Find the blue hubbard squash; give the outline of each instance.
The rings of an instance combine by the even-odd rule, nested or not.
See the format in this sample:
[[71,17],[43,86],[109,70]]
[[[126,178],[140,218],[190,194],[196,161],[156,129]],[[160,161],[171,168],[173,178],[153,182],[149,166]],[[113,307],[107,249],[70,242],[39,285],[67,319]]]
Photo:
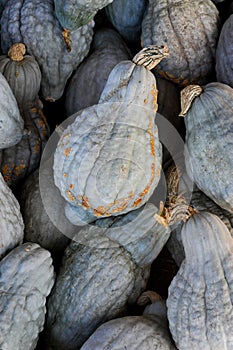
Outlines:
[[156,68],[157,72],[162,76],[180,85],[185,86],[193,83],[202,84],[207,83],[214,73],[215,57],[215,53],[219,31],[219,14],[217,8],[211,0],[190,0],[186,1],[176,0],[149,0],[149,4],[144,16],[142,23],[142,32],[141,36],[142,46],[165,44],[172,49],[169,57],[161,62]]
[[110,74],[98,104],[74,115],[75,121],[64,130],[57,146],[54,157],[54,177],[55,183],[68,204],[66,214],[70,221],[75,224],[76,219],[85,216],[88,222],[99,218],[126,213],[143,205],[151,196],[159,181],[161,169],[161,147],[158,136],[158,132],[154,120],[157,109],[157,90],[155,76],[149,71],[162,59],[169,54],[166,46],[158,47],[153,46],[144,49],[134,57],[133,61],[123,61],[115,66]]
[[105,11],[107,15],[107,17],[115,28],[116,28],[123,38],[128,42],[134,43],[135,42],[139,42],[140,38],[141,30],[141,25],[143,17],[147,4],[146,0],[115,0],[105,7]]
[[86,1],[80,0],[54,0],[55,10],[56,15],[62,27],[69,30],[74,30],[84,25],[88,24],[94,17],[97,11],[101,9],[113,1],[114,0],[84,0]]
[[51,0],[8,0],[3,11],[1,19],[1,43],[3,52],[5,55],[13,44],[21,42],[26,46],[28,54],[34,56],[39,65],[42,75],[41,87],[43,98],[50,101],[54,101],[58,99],[62,96],[66,83],[73,71],[88,53],[93,33],[93,21],[75,30],[69,31],[64,30],[56,17],[54,9],[54,2]]
[[65,99],[66,114],[69,116],[82,109],[98,103],[101,94],[107,81],[109,74],[116,64],[124,60],[129,60],[132,56],[129,49],[119,34],[115,30],[108,28],[101,28],[95,32],[93,39],[92,46],[93,49],[91,54],[87,57],[84,60],[76,69],[67,87]]
[[190,177],[203,192],[221,207],[233,213],[233,184],[232,180],[233,158],[233,149],[232,145],[233,131],[233,107],[232,103],[233,95],[233,89],[229,86],[218,82],[210,83],[202,87],[195,85],[189,86],[182,90],[182,98],[181,102],[182,110],[180,115],[184,115],[186,130],[185,153],[185,160],[187,172]]

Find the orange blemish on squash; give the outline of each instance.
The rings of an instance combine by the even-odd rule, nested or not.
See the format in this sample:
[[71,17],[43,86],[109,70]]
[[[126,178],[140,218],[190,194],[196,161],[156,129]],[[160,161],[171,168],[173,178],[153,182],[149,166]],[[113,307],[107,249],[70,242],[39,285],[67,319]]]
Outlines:
[[158,108],[157,101],[158,91],[155,84],[153,84],[153,89],[152,87],[151,93],[153,97],[153,100],[154,112],[156,112]]
[[68,149],[67,147],[64,151],[64,155],[66,156],[70,156],[69,155],[72,149],[70,146]]
[[36,107],[32,107],[31,110],[32,113],[36,113],[37,112],[37,108]]
[[152,171],[150,180],[146,187],[145,188],[139,195],[139,197],[143,197],[144,196],[148,193],[154,179],[155,171],[155,164],[153,163],[151,167],[151,171]]
[[147,104],[148,103],[148,99],[144,99],[144,103]]
[[66,178],[68,175],[69,174],[65,173],[62,175]]
[[82,207],[85,209],[90,208],[90,206],[89,201],[87,196],[83,196],[82,199]]
[[68,190],[66,190],[66,195],[69,200],[73,202],[74,200],[75,202],[75,196]]
[[132,206],[132,207],[136,207],[137,206],[141,203],[142,199],[140,198],[139,198],[135,200]]
[[151,153],[154,157],[155,155],[154,139],[153,131],[152,133],[153,123],[153,119],[154,118],[150,117],[149,124],[147,131],[150,137],[150,141]]
[[70,184],[69,187],[72,191],[74,187],[74,185],[72,184]]
[[37,139],[36,144],[33,148],[33,152],[36,156],[37,153],[39,153],[40,149],[40,140],[38,140]]
[[59,147],[61,147],[61,148],[66,145],[68,144],[69,140],[67,140],[71,135],[72,134],[68,133],[64,135],[63,135],[60,140],[59,143]]
[[19,166],[15,167],[15,172],[16,176],[19,176],[20,175],[22,170],[25,169],[26,165],[25,167],[25,164],[20,164]]

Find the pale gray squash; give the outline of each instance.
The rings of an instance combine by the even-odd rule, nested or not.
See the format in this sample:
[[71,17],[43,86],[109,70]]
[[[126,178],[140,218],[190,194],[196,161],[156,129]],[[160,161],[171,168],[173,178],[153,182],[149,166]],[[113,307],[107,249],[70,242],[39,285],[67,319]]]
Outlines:
[[169,293],[167,301],[168,315],[169,325],[172,336],[179,350],[197,350],[204,349],[206,350],[217,349],[232,350],[233,346],[233,336],[232,332],[233,322],[233,280],[232,276],[233,262],[233,241],[229,231],[226,226],[216,215],[206,212],[202,212],[191,216],[183,226],[181,234],[185,252],[185,258],[177,274],[174,278],[169,288]]
[[55,183],[68,204],[67,216],[74,225],[76,219],[85,215],[89,221],[99,218],[126,213],[143,205],[151,196],[159,181],[161,170],[161,145],[158,138],[158,132],[154,120],[157,109],[157,92],[155,76],[149,71],[161,60],[168,55],[168,48],[164,46],[158,48],[153,46],[143,50],[134,57],[133,61],[123,61],[115,66],[110,74],[98,104],[86,109],[74,115],[75,121],[64,130],[57,146],[54,157],[54,177]]
[[25,243],[11,251],[0,263],[0,288],[1,292],[0,297],[0,349],[32,350],[36,348],[39,332],[43,331],[46,309],[46,298],[50,292],[54,282],[54,273],[50,253],[36,244],[30,243]]
[[232,103],[233,95],[233,90],[230,86],[220,83],[214,82],[201,87],[197,85],[191,85],[182,90],[182,108],[181,115],[185,116],[186,135],[185,144],[185,160],[187,172],[190,177],[204,193],[224,209],[233,213],[233,184],[232,180],[233,158],[233,107]]
[[23,135],[23,131],[24,123],[19,111],[17,103],[12,91],[7,81],[4,76],[0,72],[0,93],[1,97],[0,106],[0,149],[7,148],[13,146],[18,143],[21,139]]
[[0,174],[0,259],[16,246],[21,243],[22,243],[24,235],[24,224],[22,216],[20,210],[19,204],[17,200],[10,189],[5,182],[1,173]]

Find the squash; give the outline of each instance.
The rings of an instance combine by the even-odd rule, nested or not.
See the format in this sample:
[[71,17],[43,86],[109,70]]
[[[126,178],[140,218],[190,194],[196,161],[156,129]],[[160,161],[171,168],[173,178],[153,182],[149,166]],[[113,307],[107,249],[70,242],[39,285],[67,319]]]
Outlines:
[[146,67],[150,68],[164,57],[168,54],[166,47],[158,48],[150,47],[135,56],[134,62],[124,61],[115,66],[111,72],[100,98],[99,103],[74,115],[75,121],[64,130],[57,146],[54,157],[54,176],[55,184],[68,204],[66,214],[70,221],[75,224],[76,220],[85,215],[88,221],[93,221],[98,218],[121,214],[140,207],[148,200],[157,185],[160,178],[161,164],[161,148],[154,119],[157,108],[157,95],[156,82],[154,76]]
[[233,338],[231,330],[233,325],[233,309],[232,305],[233,299],[232,269],[233,263],[233,241],[229,231],[223,222],[216,215],[206,212],[203,212],[192,215],[184,224],[182,228],[181,235],[185,253],[185,258],[177,274],[171,283],[167,302],[169,326],[172,336],[179,350],[220,349],[231,350],[233,345]]
[[134,43],[139,42],[140,38],[141,30],[141,25],[143,17],[147,4],[146,0],[115,0],[105,7],[105,10],[107,17],[115,28],[116,28],[122,37],[128,42]]
[[79,0],[66,1],[58,0],[54,0],[55,8],[55,12],[58,19],[62,27],[69,30],[74,30],[80,27],[89,23],[94,17],[97,11],[101,9],[113,1],[114,0],[85,0],[87,1]]
[[17,101],[19,107],[24,107],[24,106],[33,102],[39,93],[41,81],[41,74],[39,66],[34,57],[29,55],[25,55],[26,51],[25,45],[21,43],[16,43],[10,48],[8,52],[8,56],[4,55],[0,56],[0,71],[4,76],[8,82]]
[[6,4],[3,11],[1,19],[1,37],[2,49],[5,55],[13,43],[24,43],[29,54],[34,56],[39,65],[42,75],[41,86],[43,98],[50,101],[54,101],[58,99],[62,96],[66,83],[73,71],[88,53],[93,33],[92,22],[68,33],[64,31],[56,17],[54,10],[54,4],[52,0],[37,0],[33,1],[27,0],[9,0]]
[[233,89],[225,84],[217,83],[210,83],[202,88],[196,85],[187,87],[182,91],[183,109],[180,115],[185,115],[186,135],[185,159],[187,172],[190,177],[205,194],[213,200],[221,207],[233,213],[233,184],[231,179],[233,164],[233,150],[232,145],[233,123],[233,108],[232,103],[233,93]]
[[216,51],[216,73],[217,79],[219,82],[224,83],[233,87],[233,74],[232,65],[233,59],[231,42],[232,40],[233,15],[231,15],[224,23],[222,28],[220,34]]
[[157,256],[168,239],[170,232],[170,228],[159,221],[156,208],[152,205],[146,205],[144,209],[140,208],[123,216],[97,220],[95,225],[86,225],[74,236],[72,241],[65,251],[61,267],[58,274],[56,283],[48,305],[48,318],[46,336],[48,346],[55,349],[76,349],[81,346],[100,324],[110,319],[121,316],[126,310],[127,303],[133,304],[145,287],[149,277],[150,265]]
[[158,350],[175,350],[176,348],[173,343],[168,329],[167,318],[167,313],[165,301],[157,299],[158,300],[154,300],[152,304],[147,306],[141,316],[127,316],[109,321],[100,326],[83,345],[80,350],[110,350],[123,349],[138,350],[136,349],[145,350],[151,349]]
[[16,246],[21,243],[22,243],[24,235],[24,224],[22,216],[20,210],[19,204],[17,200],[10,189],[5,182],[1,173],[0,174],[0,243],[1,241],[0,248],[0,259]]
[[48,124],[43,112],[43,105],[37,96],[37,99],[29,104],[22,107],[21,113],[24,119],[25,126],[24,135],[18,144],[12,147],[2,150],[0,154],[0,168],[4,178],[8,185],[10,187],[15,190],[18,184],[22,182],[23,179],[36,169],[39,165],[42,153],[49,136],[50,132]]
[[[54,258],[59,259],[62,255],[64,250],[69,242],[69,238],[63,234],[68,234],[68,226],[62,233],[54,224],[54,219],[52,222],[47,212],[47,207],[44,206],[42,201],[39,180],[39,169],[38,169],[28,176],[22,185],[20,192],[20,196],[19,200],[24,221],[25,227],[25,241],[28,241],[37,243],[42,247],[50,251]],[[50,197],[50,204],[52,209],[61,217],[61,210],[58,206],[58,201],[55,201],[55,196],[53,191],[53,196]],[[50,178],[48,175],[46,178],[46,184],[51,190]],[[77,231],[76,226],[75,229]]]
[[7,81],[4,76],[0,72],[0,94],[1,98],[0,111],[0,149],[8,148],[17,144],[21,140],[23,133],[24,123],[19,110],[16,100],[10,87]]
[[50,292],[54,282],[54,274],[52,264],[52,260],[48,251],[42,249],[39,245],[31,243],[25,243],[11,251],[0,263],[1,307],[0,320],[0,349],[15,349],[20,350],[31,349],[35,349],[39,334],[42,330],[44,325],[46,308],[45,306],[46,298]]
[[65,97],[66,114],[69,116],[85,108],[98,103],[100,96],[108,78],[109,74],[116,64],[120,62],[131,58],[131,54],[127,46],[118,33],[112,29],[108,28],[101,28],[95,32],[92,43],[93,51],[77,68],[68,84]]
[[172,49],[169,57],[164,60],[156,67],[156,71],[162,76],[182,86],[194,83],[202,84],[207,83],[214,73],[215,57],[215,51],[217,43],[219,28],[219,14],[217,9],[211,0],[184,1],[180,0],[149,0],[149,5],[142,21],[142,32],[141,36],[142,46],[165,44]]

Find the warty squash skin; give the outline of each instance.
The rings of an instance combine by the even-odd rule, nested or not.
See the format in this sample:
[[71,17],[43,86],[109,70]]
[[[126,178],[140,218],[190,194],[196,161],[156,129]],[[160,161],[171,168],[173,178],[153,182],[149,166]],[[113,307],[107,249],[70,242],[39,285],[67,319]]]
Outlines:
[[47,325],[45,337],[47,344],[51,349],[68,350],[75,350],[82,345],[101,323],[121,315],[125,312],[126,306],[133,292],[135,297],[133,303],[145,287],[149,276],[149,267],[143,269],[138,267],[132,260],[130,255],[124,248],[115,246],[111,247],[111,243],[106,240],[106,244],[100,248],[94,248],[87,246],[81,245],[73,241],[66,249],[61,267],[58,274],[55,286],[48,302]]
[[74,30],[80,27],[89,23],[94,17],[97,11],[101,9],[113,1],[114,0],[84,0],[86,1],[80,0],[54,0],[55,8],[55,12],[58,19],[62,27],[69,30]]
[[159,211],[152,205],[146,205],[144,209],[140,208],[121,217],[112,217],[95,221],[95,225],[86,225],[74,236],[72,241],[65,251],[62,266],[58,274],[57,281],[49,302],[47,335],[48,343],[52,348],[67,349],[76,349],[91,335],[96,328],[106,320],[121,316],[126,309],[127,303],[132,304],[138,297],[148,281],[151,263],[156,258],[169,237],[170,228],[159,221],[155,215]]
[[15,44],[8,50],[8,55],[4,55],[0,56],[0,71],[4,76],[8,82],[10,86],[15,97],[19,107],[24,107],[24,106],[33,102],[39,93],[41,81],[41,74],[39,66],[34,57],[25,54],[26,50],[25,45],[21,43]]
[[128,42],[134,43],[135,42],[139,42],[140,38],[141,30],[141,25],[143,17],[147,4],[147,0],[115,0],[107,6],[106,6],[105,10],[107,17],[115,28],[116,28],[123,38]]
[[[202,88],[191,104],[191,106],[185,115],[186,136],[185,149],[185,160],[187,172],[190,177],[205,194],[213,200],[221,207],[233,213],[233,184],[232,180],[233,158],[232,135],[233,137],[233,107],[232,103],[233,95],[233,89],[225,84],[217,83],[210,83]],[[192,94],[199,86],[186,87],[187,94],[185,98],[185,90],[183,91],[184,97],[187,101]]]
[[168,328],[166,313],[167,313],[165,301],[159,300],[152,304],[148,305],[141,316],[127,316],[109,321],[100,326],[84,344],[80,350],[143,350],[175,350],[176,348],[171,338]]
[[185,252],[185,258],[177,274],[174,278],[169,288],[169,293],[167,301],[169,327],[173,338],[179,350],[197,350],[202,349],[209,350],[216,349],[231,350],[233,346],[232,325],[233,327],[233,309],[232,305],[233,299],[232,271],[233,263],[233,241],[229,231],[223,222],[216,215],[206,212],[194,214],[183,226],[181,234]]
[[34,56],[40,67],[42,75],[41,87],[43,96],[46,100],[53,101],[58,99],[62,96],[67,80],[71,75],[73,71],[88,53],[93,33],[92,26],[92,22],[69,33],[64,32],[55,15],[53,0],[9,0],[6,4],[1,19],[1,37],[2,49],[5,55],[10,47],[15,43],[21,42],[25,45],[29,54]]
[[0,243],[1,241],[0,248],[0,259],[16,246],[21,243],[22,243],[24,235],[24,224],[20,209],[19,203],[6,183],[3,178],[2,174],[0,172]]
[[101,94],[107,81],[108,76],[115,65],[124,60],[127,60],[131,58],[131,54],[129,49],[118,33],[112,29],[108,28],[103,28],[96,31],[94,35],[92,44],[93,52],[87,57],[84,60],[75,71],[67,87],[65,99],[66,113],[69,116],[82,109],[98,103]]
[[215,51],[217,43],[219,28],[219,14],[217,9],[211,0],[199,0],[195,1],[189,0],[149,0],[149,5],[142,21],[142,32],[141,36],[142,46],[167,44],[171,52],[169,57],[161,62],[156,68],[157,72],[162,76],[182,86],[185,86],[192,83],[196,83],[200,84],[207,83],[214,71],[215,59]]
[[39,333],[43,330],[46,308],[45,306],[46,298],[50,292],[54,282],[54,273],[52,264],[52,260],[48,251],[42,249],[39,245],[31,243],[25,243],[11,251],[0,263],[0,284],[1,288],[0,305],[1,310],[0,315],[0,345],[1,349],[32,350],[36,348]]
[[0,151],[0,168],[4,178],[10,188],[14,189],[21,183],[23,179],[36,169],[39,165],[42,153],[50,134],[49,126],[43,112],[43,105],[37,96],[37,99],[27,105],[24,105],[21,113],[24,120],[24,134],[21,140],[14,146]]
[[[75,121],[64,130],[56,149],[54,157],[54,175],[55,183],[68,203],[66,214],[70,221],[75,224],[76,217],[80,218],[83,214],[87,217],[88,221],[113,215],[119,215],[140,207],[148,200],[157,185],[160,178],[161,164],[161,145],[158,138],[158,134],[154,119],[157,108],[157,91],[155,77],[145,66],[129,61],[123,61],[115,66],[110,74],[98,104],[82,111],[81,113],[77,113]],[[153,62],[153,57],[161,59],[167,54],[167,48],[163,47],[158,50],[150,47],[146,62]],[[147,49],[143,54],[147,55]]]
[[23,135],[24,122],[22,118],[18,107],[17,102],[9,85],[7,81],[4,76],[0,72],[0,93],[1,97],[0,114],[0,149],[8,148],[17,144],[21,139]]
[[233,15],[231,15],[225,22],[221,30],[216,51],[216,72],[217,80],[222,83],[224,83],[233,87],[233,72],[232,68],[233,58],[232,44],[233,35],[232,37],[233,23]]

